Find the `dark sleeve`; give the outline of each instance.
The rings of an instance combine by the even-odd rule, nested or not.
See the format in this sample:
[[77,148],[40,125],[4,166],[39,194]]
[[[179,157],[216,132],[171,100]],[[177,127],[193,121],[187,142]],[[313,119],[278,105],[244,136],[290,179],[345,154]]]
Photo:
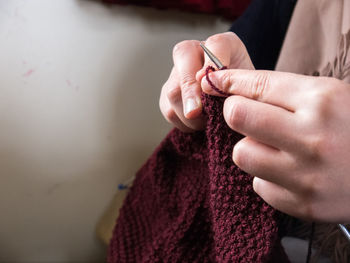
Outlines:
[[236,33],[244,43],[246,46],[249,54],[256,69],[264,69],[271,70],[275,67],[281,47],[283,42],[296,1],[297,0],[254,0],[243,14],[243,15],[236,20],[231,27],[230,30]]

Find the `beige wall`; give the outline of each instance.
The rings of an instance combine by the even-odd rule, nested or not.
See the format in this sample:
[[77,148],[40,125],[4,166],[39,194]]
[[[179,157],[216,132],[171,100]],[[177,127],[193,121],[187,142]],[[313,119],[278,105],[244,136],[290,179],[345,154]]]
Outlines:
[[158,109],[159,91],[171,67],[171,51],[174,44],[182,39],[204,39],[213,33],[225,31],[230,24],[211,17],[128,7],[108,8],[95,1],[59,0],[0,0],[0,262],[90,262],[103,261],[104,249],[95,238],[94,231],[95,224],[115,192],[117,184],[134,174],[169,129]]

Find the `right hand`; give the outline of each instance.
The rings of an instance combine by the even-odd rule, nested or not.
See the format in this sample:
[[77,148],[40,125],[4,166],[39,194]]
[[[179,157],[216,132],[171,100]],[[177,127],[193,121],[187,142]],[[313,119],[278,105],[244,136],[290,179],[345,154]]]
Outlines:
[[[169,77],[163,86],[161,92],[159,104],[162,113],[168,122],[172,124],[183,132],[195,132],[193,131],[204,129],[206,120],[202,114],[202,106],[200,97],[201,91],[201,80],[205,74],[205,69],[210,65],[215,67],[208,57],[204,56],[204,52],[200,46],[200,41],[194,40],[187,40],[176,44],[173,50],[173,57],[174,65]],[[231,32],[225,33],[217,34],[210,37],[205,41],[205,45],[215,54],[222,63],[230,69],[255,69],[244,45],[237,35]]]

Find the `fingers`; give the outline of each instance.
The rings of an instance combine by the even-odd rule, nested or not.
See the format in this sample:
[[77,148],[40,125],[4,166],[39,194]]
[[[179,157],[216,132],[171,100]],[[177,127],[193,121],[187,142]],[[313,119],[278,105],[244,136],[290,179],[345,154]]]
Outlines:
[[[321,213],[318,212],[316,206],[312,205],[313,193],[307,193],[303,195],[298,194],[272,182],[256,177],[253,180],[253,188],[256,193],[266,202],[276,209],[285,213],[301,219],[310,220],[314,221],[322,219]],[[322,211],[323,214],[327,213],[326,211]]]
[[162,113],[166,120],[180,130],[187,133],[191,132],[195,131],[194,130],[186,126],[177,115],[175,112],[166,96],[165,92],[162,89],[161,96],[159,103],[160,109]]
[[175,69],[173,68],[169,78],[162,88],[159,103],[160,108],[163,115],[168,122],[172,124],[177,128],[184,132],[194,132],[192,131],[203,129],[205,122],[203,115],[194,120],[190,120],[185,117],[183,111],[183,107],[181,94],[181,90],[179,86],[177,81],[178,79],[177,74]]
[[286,171],[292,171],[294,168],[294,159],[289,155],[285,152],[261,143],[252,139],[248,137],[246,137],[241,140],[234,146],[232,158],[236,165],[246,172],[254,176],[276,183],[285,187],[293,187],[293,181],[287,176],[281,176],[281,174],[286,174]]
[[254,176],[253,185],[254,191],[264,199],[269,204],[275,208],[287,214],[306,219],[315,219],[316,217],[321,218],[321,213],[315,205],[315,200],[317,185],[316,180],[303,180],[309,175],[305,173],[300,177],[298,177],[298,170],[296,160],[286,153],[260,143],[248,137],[245,137],[235,145],[233,152],[233,160],[242,170]]
[[[166,119],[177,127],[182,130],[194,130],[203,129],[205,122],[204,117],[201,115],[202,111],[202,106],[200,97],[202,92],[200,83],[196,77],[196,73],[201,69],[205,68],[212,63],[208,58],[204,58],[204,53],[199,44],[199,41],[192,40],[188,40],[179,43],[174,47],[173,54],[174,68],[168,80],[163,86],[160,99],[160,104],[161,110]],[[254,68],[244,45],[234,33],[230,32],[216,35],[208,38],[206,43],[225,65],[232,67],[236,67],[252,69]]]
[[294,198],[292,193],[286,189],[276,184],[258,177],[254,177],[253,182],[253,188],[256,193],[266,202],[276,209],[286,213],[290,214],[291,211],[294,211],[295,206],[299,204],[293,202]]
[[180,85],[183,108],[183,115],[188,119],[193,119],[199,116],[202,110],[201,100],[200,98],[201,90],[200,83],[196,80],[195,76],[197,71],[202,68],[203,62],[203,51],[202,51],[198,41],[192,40],[181,42],[174,47],[173,54],[174,65],[178,78],[179,85]]
[[[312,77],[303,76],[290,73],[255,70],[224,70],[210,73],[210,78],[213,84],[219,89],[227,93],[246,97],[255,100],[281,107],[294,112],[300,104],[304,104],[303,97],[304,87],[311,86],[314,81]],[[203,77],[201,85],[204,92],[213,95],[219,95],[210,86],[210,84]]]
[[[228,32],[224,33],[218,34],[209,37],[205,42],[206,47],[223,63],[223,65],[229,68],[254,69],[254,67],[251,61],[248,53],[243,43],[237,35],[232,32]],[[204,57],[204,64],[201,70],[197,71],[196,78],[199,82],[205,74],[205,71],[208,66],[213,66],[215,69],[216,67],[206,54]]]
[[293,113],[278,107],[256,101],[240,96],[231,96],[226,99],[224,105],[224,116],[225,120],[230,127],[232,129],[242,134],[265,144],[281,150],[295,151],[299,148],[298,131],[298,127],[296,119]]

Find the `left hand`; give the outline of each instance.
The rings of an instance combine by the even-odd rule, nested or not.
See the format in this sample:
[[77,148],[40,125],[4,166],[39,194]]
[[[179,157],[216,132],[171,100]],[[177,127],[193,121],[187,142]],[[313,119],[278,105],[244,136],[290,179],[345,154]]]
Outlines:
[[[224,70],[210,73],[211,80],[218,88],[233,95],[227,98],[224,105],[224,116],[227,123],[232,129],[246,136],[236,144],[233,150],[233,160],[241,169],[254,176],[253,185],[255,191],[268,203],[277,209],[294,216],[310,220],[333,222],[350,222],[350,85],[333,78],[304,76],[295,74],[269,71],[239,70]],[[201,84],[203,91],[209,94],[221,96],[211,88],[204,77]]]

